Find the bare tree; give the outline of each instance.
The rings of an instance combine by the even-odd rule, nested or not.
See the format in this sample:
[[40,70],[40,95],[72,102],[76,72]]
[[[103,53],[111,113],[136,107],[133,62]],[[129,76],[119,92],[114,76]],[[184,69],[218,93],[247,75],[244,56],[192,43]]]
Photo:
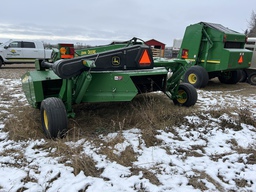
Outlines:
[[249,29],[246,30],[245,33],[248,37],[256,37],[256,14],[253,10],[251,16],[249,23]]

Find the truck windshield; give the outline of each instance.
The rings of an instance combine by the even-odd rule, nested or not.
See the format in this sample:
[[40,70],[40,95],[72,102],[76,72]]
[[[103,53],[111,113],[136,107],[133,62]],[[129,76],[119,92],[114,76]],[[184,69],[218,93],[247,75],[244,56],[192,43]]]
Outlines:
[[8,41],[1,44],[0,43],[0,47],[3,47],[10,44],[10,42],[14,41],[12,40],[8,40]]

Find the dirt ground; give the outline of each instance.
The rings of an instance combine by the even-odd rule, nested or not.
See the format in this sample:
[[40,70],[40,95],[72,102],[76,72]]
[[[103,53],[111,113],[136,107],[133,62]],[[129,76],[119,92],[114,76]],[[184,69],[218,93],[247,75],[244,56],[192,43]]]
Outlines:
[[25,73],[30,70],[34,70],[35,68],[34,64],[14,64],[10,65],[6,65],[1,67],[0,70],[0,78],[11,79],[18,79]]

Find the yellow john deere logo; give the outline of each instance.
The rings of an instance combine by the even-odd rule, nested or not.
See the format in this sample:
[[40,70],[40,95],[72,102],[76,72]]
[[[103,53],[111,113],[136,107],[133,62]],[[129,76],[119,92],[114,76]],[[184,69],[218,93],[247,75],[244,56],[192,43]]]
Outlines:
[[113,58],[112,56],[112,65],[116,65],[114,66],[120,65],[120,58],[118,56],[114,56]]
[[9,52],[15,53],[17,52],[13,49]]

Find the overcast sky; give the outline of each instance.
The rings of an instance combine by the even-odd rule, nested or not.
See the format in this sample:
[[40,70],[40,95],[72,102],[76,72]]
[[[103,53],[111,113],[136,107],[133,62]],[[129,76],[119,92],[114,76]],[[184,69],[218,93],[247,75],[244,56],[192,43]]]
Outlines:
[[124,41],[136,37],[140,38],[146,41],[150,39],[155,39],[166,44],[168,46],[172,46],[174,39],[183,37],[186,26],[197,23],[202,21],[221,24],[226,27],[242,33],[249,27],[249,22],[251,17],[252,11],[256,12],[256,0],[181,0],[179,1],[167,0],[74,0],[70,1],[66,0],[1,0],[0,23],[0,43],[10,39],[38,39],[48,43],[63,42],[81,43],[89,45],[98,45],[107,44],[113,41]]

